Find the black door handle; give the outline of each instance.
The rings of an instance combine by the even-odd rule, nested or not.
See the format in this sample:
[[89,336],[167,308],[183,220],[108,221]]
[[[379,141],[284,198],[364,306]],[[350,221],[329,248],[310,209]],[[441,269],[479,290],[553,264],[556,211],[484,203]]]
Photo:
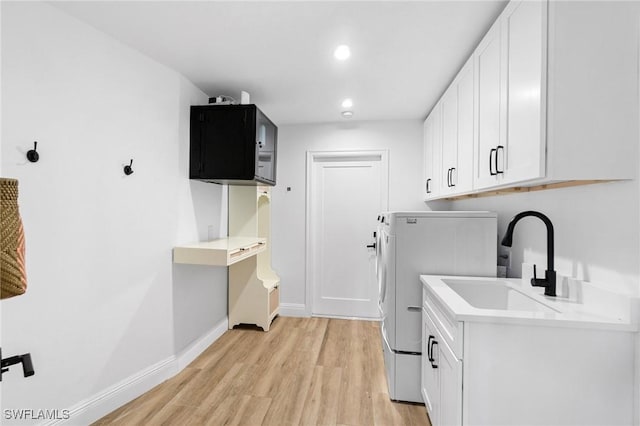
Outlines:
[[492,167],[493,157],[493,153],[496,153],[496,169],[497,167],[497,148],[492,148],[490,151],[489,167],[490,171],[490,175],[493,176],[497,175],[497,172],[494,172]]
[[451,176],[451,187],[455,187],[455,184],[453,180],[453,172],[457,169],[455,168],[451,168],[450,174]]
[[431,362],[432,358],[431,353],[431,340],[435,338],[435,336],[431,335],[429,335],[427,345],[427,357],[430,362]]
[[436,345],[438,345],[438,342],[434,338],[432,342],[431,341],[430,354],[431,354],[429,360],[431,364],[432,368],[436,369],[438,366],[439,365],[435,364],[435,360],[433,356],[433,347]]
[[426,193],[431,193],[430,182],[431,182],[431,178],[430,178],[426,180],[426,186],[425,184]]
[[374,242],[373,244],[367,245],[366,246],[367,248],[371,248],[375,249],[376,247],[376,243]]
[[500,145],[499,144],[496,148],[496,154],[495,156],[496,160],[495,164],[496,174],[500,174],[504,173],[504,166],[502,170],[500,170],[498,168],[498,154],[501,149],[503,153],[503,159],[504,157],[504,146]]

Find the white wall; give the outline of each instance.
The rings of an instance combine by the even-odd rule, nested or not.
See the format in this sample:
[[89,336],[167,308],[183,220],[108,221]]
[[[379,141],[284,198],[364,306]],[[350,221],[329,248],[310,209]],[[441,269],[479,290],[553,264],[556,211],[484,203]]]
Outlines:
[[304,315],[305,305],[305,213],[306,151],[389,150],[389,210],[424,210],[428,208],[421,202],[422,174],[422,122],[415,120],[381,122],[343,122],[339,123],[280,126],[278,135],[277,184],[273,189],[272,218],[272,232],[273,236],[272,257],[273,268],[281,277],[281,300],[283,312]]
[[[3,377],[3,409],[67,409],[150,367],[171,359],[226,318],[226,269],[173,267],[171,250],[174,245],[206,238],[211,225],[214,236],[226,233],[226,192],[223,187],[188,180],[189,104],[206,103],[206,96],[183,77],[43,2],[2,3],[2,174],[20,180],[20,206],[26,232],[28,287],[26,295],[2,301],[2,347],[4,355],[31,352],[37,375],[23,380],[19,366]],[[40,162],[27,163],[25,154],[37,139]],[[134,175],[124,176],[122,167],[133,159]]]
[[[474,199],[453,202],[451,208],[455,210],[492,210],[498,213],[498,227],[500,240],[504,234],[508,223],[515,214],[525,210],[537,210],[547,215],[554,225],[555,237],[555,268],[558,273],[609,286],[613,289],[637,295],[640,287],[639,252],[639,192],[638,181],[630,181],[603,183],[569,188]],[[510,276],[521,277],[521,262],[536,263],[542,272],[546,266],[546,229],[541,221],[535,218],[525,218],[516,225],[511,252],[511,265]]]

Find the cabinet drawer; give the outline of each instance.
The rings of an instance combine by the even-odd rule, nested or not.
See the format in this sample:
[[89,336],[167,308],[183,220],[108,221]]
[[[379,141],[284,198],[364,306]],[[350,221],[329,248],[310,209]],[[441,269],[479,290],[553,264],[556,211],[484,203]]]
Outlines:
[[456,321],[448,315],[444,309],[435,298],[431,297],[427,290],[423,288],[423,307],[432,320],[436,327],[442,338],[451,349],[454,354],[458,359],[462,359],[463,351],[463,334],[464,330],[462,322]]
[[244,259],[252,256],[263,250],[265,247],[265,243],[261,241],[253,244],[242,247],[239,247],[229,252],[228,265]]

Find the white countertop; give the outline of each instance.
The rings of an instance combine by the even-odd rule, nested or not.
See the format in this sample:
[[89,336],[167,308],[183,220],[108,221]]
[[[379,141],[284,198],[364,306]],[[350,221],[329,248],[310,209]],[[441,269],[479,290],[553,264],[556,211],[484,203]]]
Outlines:
[[[585,282],[578,285],[569,292],[567,297],[555,297],[543,296],[543,288],[535,288],[519,279],[425,275],[421,275],[420,279],[429,297],[455,321],[487,322],[512,324],[552,326],[627,331],[638,331],[638,299],[614,293]],[[542,311],[491,309],[474,307],[442,280],[454,280],[477,281],[481,284],[490,281],[499,281],[549,308]]]

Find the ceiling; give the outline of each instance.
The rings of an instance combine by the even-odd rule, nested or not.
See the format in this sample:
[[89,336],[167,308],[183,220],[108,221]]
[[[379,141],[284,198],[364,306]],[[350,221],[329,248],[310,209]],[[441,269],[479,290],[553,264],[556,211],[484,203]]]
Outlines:
[[[353,98],[353,120],[423,119],[506,4],[506,0],[432,1],[69,1],[52,1],[55,6],[184,75],[209,96],[228,95],[240,101],[240,91],[247,91],[254,102],[277,124],[312,123],[341,121],[342,99]],[[338,44],[350,45],[352,57],[342,63],[334,59],[333,51]]]

